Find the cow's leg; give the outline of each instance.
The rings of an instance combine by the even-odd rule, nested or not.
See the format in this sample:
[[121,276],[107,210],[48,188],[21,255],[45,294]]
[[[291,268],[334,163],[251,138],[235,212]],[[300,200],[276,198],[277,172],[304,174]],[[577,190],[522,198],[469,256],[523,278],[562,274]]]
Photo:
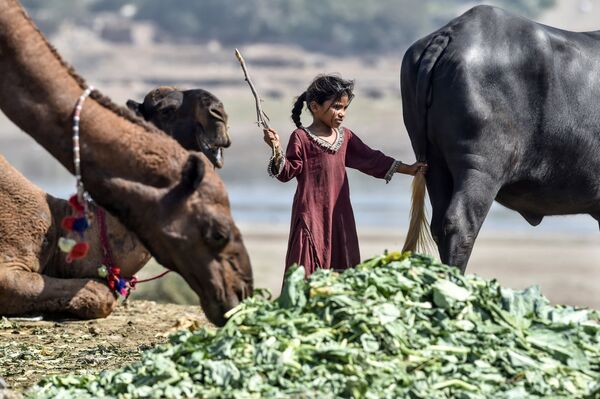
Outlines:
[[107,317],[113,310],[116,304],[115,296],[105,283],[92,279],[61,279],[19,269],[4,267],[0,264],[0,315],[17,315],[32,312],[64,312],[73,314],[82,319]]
[[428,164],[427,178],[427,188],[432,208],[431,229],[432,236],[439,249],[440,243],[440,238],[442,234],[442,223],[450,202],[452,196],[453,188],[452,177],[440,153],[436,153],[432,150],[427,159],[436,160]]
[[440,254],[442,262],[459,267],[464,274],[476,237],[497,193],[499,184],[489,175],[484,172],[474,169],[469,169],[463,173],[455,174],[454,189],[448,208],[443,218],[440,245]]

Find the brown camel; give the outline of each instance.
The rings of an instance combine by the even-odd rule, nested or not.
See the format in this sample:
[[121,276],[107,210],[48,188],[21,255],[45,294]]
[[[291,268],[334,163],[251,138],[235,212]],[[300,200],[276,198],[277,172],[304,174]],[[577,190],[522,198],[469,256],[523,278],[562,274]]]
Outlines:
[[[97,204],[108,210],[129,230],[133,232],[159,263],[179,273],[199,296],[201,304],[208,318],[219,326],[225,323],[224,314],[252,291],[252,273],[249,259],[239,231],[233,220],[225,187],[206,157],[200,153],[186,151],[175,140],[116,105],[94,90],[82,109],[80,128],[82,178],[86,188]],[[45,39],[16,0],[0,0],[0,108],[13,122],[30,135],[70,171],[74,173],[71,130],[74,104],[87,85],[61,58]],[[46,292],[63,292],[63,297],[77,297],[82,290],[88,291],[81,298],[106,298],[107,287],[89,280],[86,284],[77,286],[74,279],[62,279],[31,273],[39,257],[34,246],[20,246],[13,241],[20,239],[3,235],[0,239],[0,301],[22,303],[30,301]],[[39,241],[45,234],[45,226],[39,225],[33,233]],[[103,300],[88,300],[90,306],[107,303]],[[102,311],[89,311],[98,315]]]
[[[90,250],[85,258],[76,260],[72,263],[67,262],[65,253],[61,252],[57,244],[59,238],[67,233],[60,225],[61,220],[72,214],[72,209],[67,200],[54,197],[42,191],[13,168],[0,156],[0,203],[5,205],[0,211],[0,237],[18,237],[20,245],[33,246],[37,249],[29,254],[35,253],[40,255],[37,260],[30,259],[27,264],[32,265],[30,272],[65,279],[79,279],[74,284],[82,286],[87,284],[96,285],[98,281],[89,281],[89,279],[99,278],[98,269],[104,262],[98,222],[93,223],[85,235],[85,242],[90,245]],[[74,297],[64,297],[61,292],[46,292],[25,303],[0,303],[0,313],[7,315],[15,315],[30,312],[62,312],[71,313],[82,318],[106,317],[116,305],[115,296],[108,294],[103,298],[89,297],[85,288]],[[121,271],[122,276],[129,279],[146,264],[150,257],[149,253],[133,233],[129,232],[117,219],[107,214],[105,223],[110,250]],[[220,102],[212,95],[210,105],[201,101],[202,95],[188,97],[192,107],[199,111],[192,113],[179,113],[175,119],[171,118],[162,121],[162,131],[173,131],[173,124],[177,123],[179,118],[191,118],[189,123],[179,123],[180,126],[190,126],[196,123],[210,127],[194,134],[209,132],[202,139],[206,141],[214,140],[221,134],[227,134],[226,125],[226,115]],[[211,117],[207,108],[215,105],[221,109],[220,115],[225,115],[211,124],[206,123]],[[35,226],[44,226],[45,235],[36,243]],[[19,200],[24,198],[30,199],[24,206],[29,209],[24,213]],[[160,86],[146,96],[159,93],[164,89]],[[190,92],[207,93],[199,88]],[[8,291],[4,297],[16,297]],[[176,139],[185,139],[186,135],[175,136]],[[8,246],[9,250],[15,250],[15,246]],[[94,303],[104,299],[106,303]],[[18,290],[19,286],[8,289]],[[20,220],[17,225],[13,220]]]
[[[4,269],[2,274],[4,283],[0,292],[0,315],[16,315],[31,312],[67,312],[82,318],[106,317],[116,305],[116,298],[106,284],[100,281],[98,269],[103,262],[102,246],[100,240],[99,224],[96,220],[85,233],[85,240],[91,247],[85,258],[67,262],[65,253],[60,250],[57,244],[60,237],[67,233],[61,227],[62,218],[71,214],[71,207],[67,201],[51,196],[29,181],[0,156],[0,251],[2,258],[18,260],[20,264],[12,267],[0,263]],[[150,258],[149,252],[117,219],[106,214],[106,229],[113,257],[117,261],[123,276],[129,278],[142,268]],[[45,281],[59,282],[51,285],[33,283],[23,287],[19,282],[20,275],[25,275],[28,281],[44,280],[41,275],[50,277]],[[29,295],[23,296],[23,289],[29,291]],[[60,285],[60,290],[51,289]],[[11,276],[14,270],[16,277]],[[41,287],[41,291],[34,290]]]
[[206,90],[200,89],[186,90],[182,91],[172,87],[163,86],[149,92],[141,103],[131,100],[127,100],[127,106],[139,116],[150,122],[174,138],[186,149],[196,151],[202,151],[218,169],[224,165],[222,149],[229,147],[231,143],[228,131],[227,116],[222,103],[218,98]]

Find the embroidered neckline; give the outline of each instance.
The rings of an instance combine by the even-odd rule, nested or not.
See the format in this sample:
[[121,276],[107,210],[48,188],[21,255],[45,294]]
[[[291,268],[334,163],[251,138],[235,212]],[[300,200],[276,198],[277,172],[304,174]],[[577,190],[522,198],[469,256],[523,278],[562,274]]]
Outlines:
[[330,143],[318,136],[313,133],[306,127],[301,127],[307,134],[310,139],[318,145],[322,147],[327,150],[334,152],[334,153],[338,151],[343,143],[344,139],[344,131],[341,126],[335,129],[337,134],[336,140],[332,143]]

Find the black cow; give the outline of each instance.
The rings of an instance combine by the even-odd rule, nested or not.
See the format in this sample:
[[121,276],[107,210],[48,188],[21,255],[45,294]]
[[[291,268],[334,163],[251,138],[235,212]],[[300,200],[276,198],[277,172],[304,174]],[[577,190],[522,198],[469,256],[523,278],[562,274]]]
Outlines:
[[476,6],[439,30],[417,41],[407,51],[402,62],[401,79],[404,119],[417,160],[429,163],[426,181],[433,209],[431,231],[444,263],[458,266],[464,272],[476,237],[494,199],[503,205],[518,212],[532,225],[538,225],[547,215],[588,214],[600,221],[600,32],[575,33],[542,25],[495,7]]

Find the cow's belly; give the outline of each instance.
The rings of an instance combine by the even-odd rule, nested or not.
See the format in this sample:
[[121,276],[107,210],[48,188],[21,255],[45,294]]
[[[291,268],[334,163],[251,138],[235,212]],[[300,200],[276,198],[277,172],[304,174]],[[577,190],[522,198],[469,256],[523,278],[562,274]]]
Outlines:
[[504,186],[497,195],[496,200],[503,205],[524,214],[539,216],[579,214],[584,213],[597,214],[600,210],[600,194],[591,187],[587,188],[583,185],[572,184],[572,182],[565,182],[541,184],[536,182],[526,181],[522,181]]

